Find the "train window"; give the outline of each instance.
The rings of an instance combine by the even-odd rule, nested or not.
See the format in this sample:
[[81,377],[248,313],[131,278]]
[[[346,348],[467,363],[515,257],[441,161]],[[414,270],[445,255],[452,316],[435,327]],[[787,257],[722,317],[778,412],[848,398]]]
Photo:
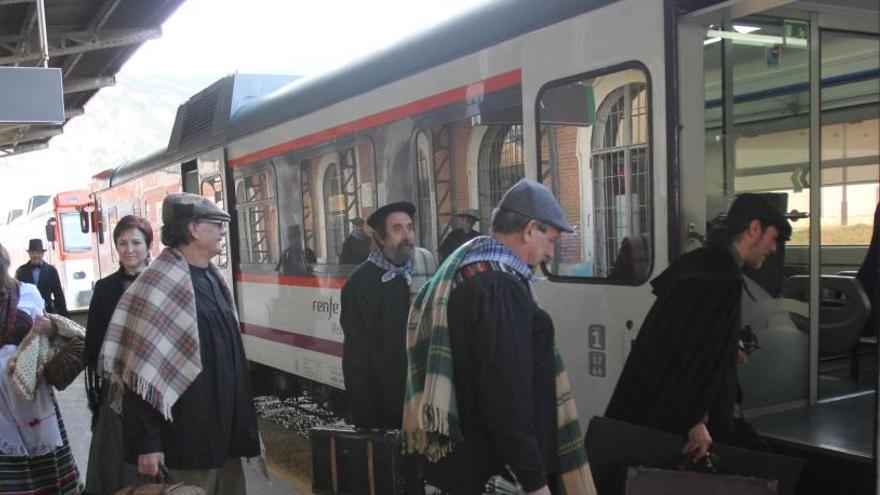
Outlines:
[[[362,136],[357,138],[355,143],[340,146],[337,151],[331,151],[300,161],[300,179],[303,207],[303,223],[305,234],[306,255],[322,265],[359,265],[366,256],[354,256],[344,248],[350,237],[364,236],[356,225],[355,219],[365,219],[374,211],[376,202],[375,171],[372,141]],[[340,275],[336,268],[325,267],[317,271]]]
[[649,90],[645,71],[640,68],[626,68],[568,78],[547,84],[538,95],[537,116],[540,127],[539,150],[540,178],[556,195],[570,224],[575,228],[575,233],[562,235],[552,264],[545,267],[551,276],[581,279],[602,279],[629,284],[641,284],[650,274],[652,254],[652,204],[650,162]]
[[277,208],[275,202],[275,183],[273,170],[267,168],[253,174],[239,177],[235,179],[234,189],[236,200],[236,210],[239,234],[239,251],[242,264],[266,265],[274,269],[278,256],[278,229]]
[[87,252],[91,250],[91,239],[88,233],[83,233],[80,224],[80,213],[61,213],[61,233],[63,250],[68,253],[76,253]]
[[489,127],[484,136],[481,145],[478,164],[478,175],[479,203],[481,207],[481,217],[487,219],[491,218],[491,211],[499,202],[504,193],[518,181],[524,177],[523,144],[523,129],[521,123],[511,125],[494,125]]
[[436,195],[434,171],[429,139],[425,132],[421,131],[416,134],[414,145],[415,159],[417,167],[418,214],[419,232],[421,246],[433,251],[437,249],[437,225],[433,220],[436,216],[434,199]]

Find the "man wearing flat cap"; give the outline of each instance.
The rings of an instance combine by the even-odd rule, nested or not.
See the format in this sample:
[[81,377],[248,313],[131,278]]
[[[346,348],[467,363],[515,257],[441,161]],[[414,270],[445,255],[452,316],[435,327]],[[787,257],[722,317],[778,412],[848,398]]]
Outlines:
[[411,307],[407,335],[408,369],[406,403],[404,407],[404,437],[406,452],[422,454],[436,464],[436,478],[430,480],[448,493],[480,494],[489,479],[496,476],[517,479],[526,494],[574,493],[594,494],[569,385],[556,345],[552,320],[532,297],[531,284],[540,264],[552,260],[560,233],[573,231],[551,191],[533,180],[523,179],[506,191],[492,215],[492,236],[480,236],[451,254],[417,296]]
[[29,245],[27,250],[30,260],[16,269],[15,278],[21,282],[33,284],[37,287],[45,303],[45,308],[47,312],[61,315],[70,318],[59,274],[55,267],[44,260],[46,250],[41,239],[29,239]]
[[481,234],[472,227],[480,220],[479,212],[475,209],[466,209],[456,216],[457,220],[457,225],[446,237],[439,246],[438,251],[439,258],[441,262],[460,246]]
[[242,494],[246,492],[240,457],[260,456],[260,441],[236,307],[227,283],[211,259],[221,252],[230,216],[205,197],[185,193],[167,195],[163,203],[161,237],[166,247],[123,294],[111,319],[99,360],[99,371],[110,383],[111,396],[106,401],[123,416],[124,455],[126,462],[136,464],[139,474],[156,475],[161,464],[169,468],[175,481],[201,486],[209,494]]
[[769,255],[790,236],[791,228],[783,214],[763,195],[744,193],[737,197],[718,228],[710,232],[708,245],[681,256],[651,282],[657,299],[645,319],[633,345],[606,412],[607,417],[683,435],[688,438],[682,453],[696,459],[705,456],[713,441],[761,450],[765,445],[745,421],[734,416],[739,394],[737,364],[746,361],[748,353],[755,349],[742,339],[740,319],[743,290],[743,267],[759,269]]
[[367,259],[352,274],[342,289],[340,321],[344,335],[343,371],[353,424],[361,428],[395,429],[401,426],[406,367],[406,320],[411,297],[435,270],[436,266],[432,255],[426,250],[416,247],[414,225],[415,206],[408,202],[395,202],[381,207],[367,218],[367,223],[372,231],[372,245]]

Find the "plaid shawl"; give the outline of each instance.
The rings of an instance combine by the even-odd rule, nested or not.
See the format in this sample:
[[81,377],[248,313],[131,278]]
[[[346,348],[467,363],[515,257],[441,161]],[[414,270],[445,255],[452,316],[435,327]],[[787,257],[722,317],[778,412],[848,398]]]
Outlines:
[[[99,372],[110,384],[107,402],[117,413],[121,413],[121,398],[124,386],[135,392],[170,421],[172,407],[202,370],[198,333],[195,296],[188,263],[178,249],[166,248],[141,274],[121,297],[112,316],[98,360]],[[237,316],[232,295],[221,272],[211,263],[210,268],[234,312]]]
[[[447,315],[449,296],[454,286],[456,274],[465,264],[480,261],[475,254],[486,247],[486,237],[478,237],[460,247],[443,262],[435,275],[418,293],[410,308],[407,337],[408,370],[403,421],[405,452],[425,455],[430,461],[435,462],[459,447],[463,441],[453,378],[454,374]],[[577,413],[562,359],[554,345],[556,377],[557,415],[557,436],[563,493],[567,495],[596,493],[588,463],[577,418]],[[497,263],[500,258],[487,260]]]

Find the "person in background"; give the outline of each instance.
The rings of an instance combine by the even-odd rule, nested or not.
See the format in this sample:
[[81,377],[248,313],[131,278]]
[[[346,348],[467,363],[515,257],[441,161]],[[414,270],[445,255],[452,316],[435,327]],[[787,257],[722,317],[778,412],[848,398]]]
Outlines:
[[147,220],[128,214],[120,220],[113,230],[113,240],[120,262],[119,270],[96,282],[88,314],[86,338],[86,390],[89,407],[92,413],[92,435],[86,479],[86,492],[92,494],[111,494],[136,481],[137,473],[133,466],[124,462],[122,419],[103,400],[106,385],[98,374],[98,358],[110,320],[121,296],[148,264],[153,235],[152,227]]
[[79,473],[72,454],[63,422],[51,386],[44,383],[34,390],[33,400],[25,401],[17,390],[13,390],[12,377],[6,370],[10,360],[35,322],[44,313],[44,301],[33,284],[19,282],[9,276],[10,258],[6,249],[0,244],[0,371],[0,461],[0,494],[34,495],[43,494],[77,494],[81,492]]
[[283,251],[276,267],[276,271],[280,271],[283,275],[308,275],[312,273],[312,267],[317,261],[314,252],[309,248],[303,246],[302,231],[300,225],[290,225],[287,230],[287,246]]
[[761,194],[744,193],[737,196],[719,227],[710,232],[708,244],[678,258],[651,283],[656,300],[645,319],[630,352],[607,409],[606,417],[682,435],[688,439],[681,454],[697,459],[704,457],[715,440],[720,443],[767,451],[767,446],[746,421],[735,414],[740,395],[737,365],[746,362],[748,349],[741,348],[741,308],[743,293],[743,267],[759,269],[765,261],[792,232],[786,217]]
[[467,209],[457,215],[457,224],[456,228],[449,232],[438,248],[439,261],[441,262],[447,258],[453,251],[468,241],[480,235],[480,232],[473,228],[476,223],[480,220],[479,212],[475,209]]
[[342,251],[340,258],[340,264],[358,265],[367,259],[370,252],[371,244],[371,239],[364,226],[365,222],[362,218],[358,217],[351,221],[352,229],[350,233],[343,242]]
[[210,260],[222,251],[229,215],[206,198],[188,193],[173,193],[163,200],[161,240],[167,247],[138,277],[120,299],[111,319],[98,360],[98,368],[103,380],[109,380],[109,395],[102,399],[123,416],[124,460],[137,465],[138,474],[156,476],[162,464],[169,469],[174,480],[202,487],[208,495],[245,494],[246,490],[241,457],[260,457],[261,446],[240,327],[234,300],[222,273]]
[[22,265],[16,270],[15,277],[19,281],[36,285],[45,303],[46,312],[59,314],[66,317],[70,317],[66,304],[65,297],[57,269],[43,260],[46,250],[41,239],[30,239],[27,252],[30,258],[29,262]]

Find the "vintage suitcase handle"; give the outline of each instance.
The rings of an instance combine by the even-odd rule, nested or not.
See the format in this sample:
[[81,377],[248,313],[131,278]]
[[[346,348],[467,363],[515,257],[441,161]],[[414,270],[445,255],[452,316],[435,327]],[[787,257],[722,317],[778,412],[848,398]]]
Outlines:
[[185,484],[181,482],[174,483],[170,472],[164,464],[159,464],[159,472],[156,476],[142,475],[139,476],[137,481],[130,487],[127,493],[131,495],[140,487],[152,483],[150,482],[159,481],[162,485],[162,495],[169,495],[176,489]]

